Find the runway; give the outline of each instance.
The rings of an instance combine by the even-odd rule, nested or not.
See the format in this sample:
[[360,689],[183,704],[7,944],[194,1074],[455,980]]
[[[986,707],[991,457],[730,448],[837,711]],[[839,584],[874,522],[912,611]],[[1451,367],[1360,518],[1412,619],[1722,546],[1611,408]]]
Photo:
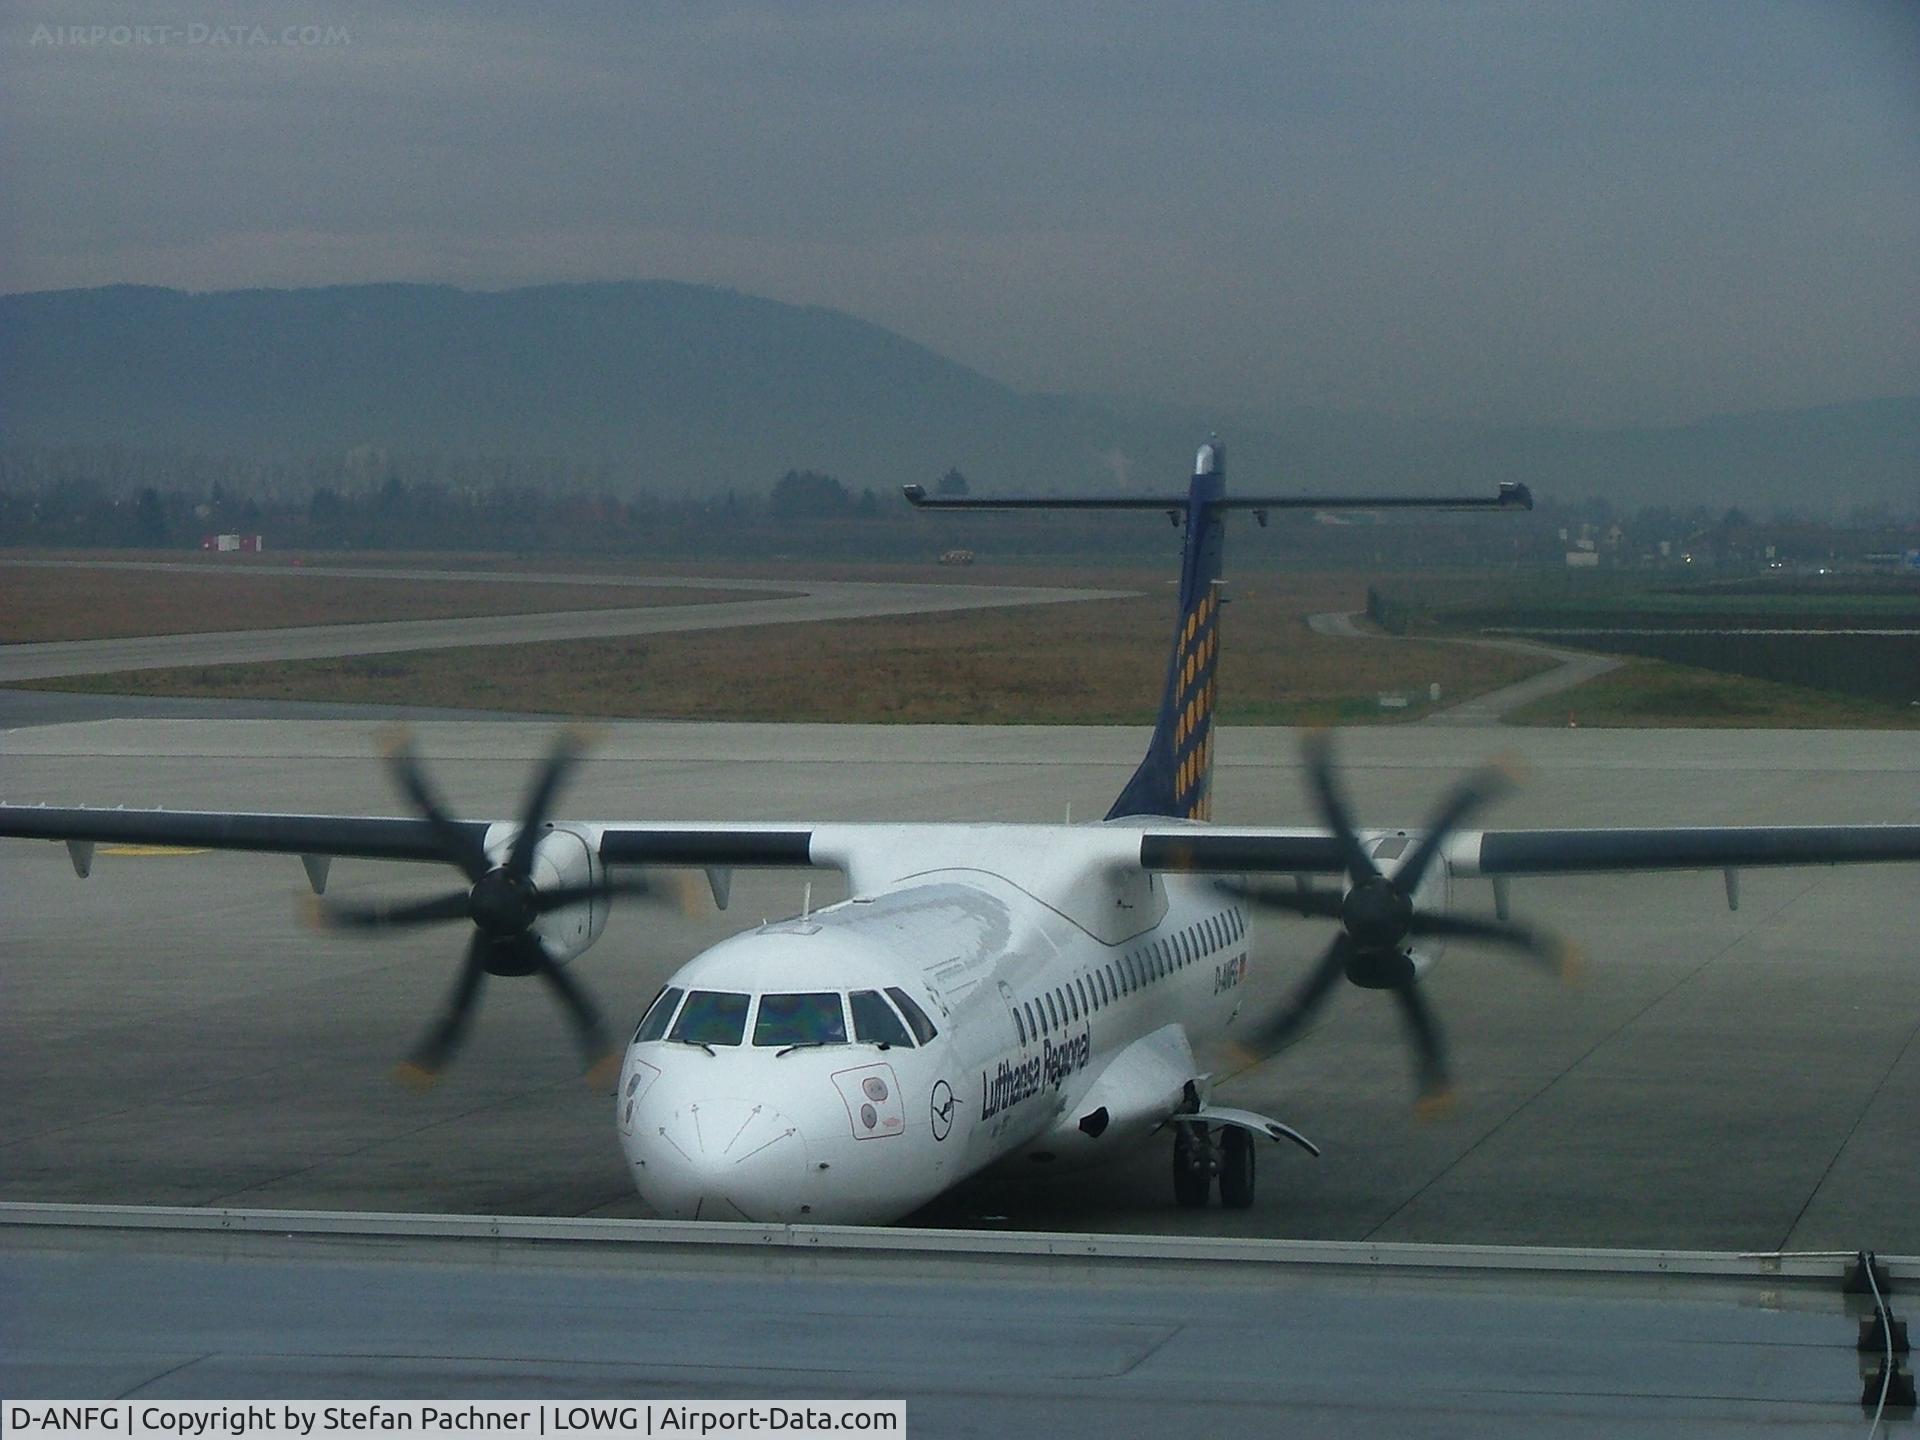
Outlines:
[[[917,1220],[966,1226],[1441,1242],[1920,1252],[1913,1160],[1920,1134],[1920,989],[1911,980],[1920,888],[1900,869],[1748,872],[1738,913],[1727,912],[1718,875],[1545,881],[1515,885],[1515,911],[1579,937],[1593,959],[1585,991],[1564,992],[1489,957],[1452,952],[1427,983],[1452,1036],[1465,1104],[1447,1123],[1418,1125],[1396,1019],[1376,995],[1342,994],[1323,1025],[1274,1061],[1221,1086],[1221,1099],[1279,1115],[1323,1145],[1324,1159],[1267,1150],[1254,1209],[1197,1215],[1174,1208],[1158,1147],[1090,1183],[976,1187]],[[595,1216],[642,1215],[619,1160],[607,1099],[580,1086],[560,1023],[531,986],[494,984],[465,1058],[446,1083],[424,1098],[395,1090],[384,1076],[450,983],[460,945],[436,932],[373,945],[308,932],[296,919],[299,865],[266,857],[100,854],[83,884],[57,846],[10,841],[1,846],[0,1199]],[[611,726],[564,807],[581,818],[1049,819],[1100,814],[1137,757],[1143,731],[1090,729],[649,724]],[[1909,821],[1917,818],[1919,753],[1908,735],[1878,733],[1523,731],[1422,727],[1350,732],[1340,744],[1365,822],[1415,822],[1454,775],[1501,749],[1520,752],[1535,778],[1490,824]],[[15,729],[0,739],[8,801],[395,813],[368,721],[116,720]],[[575,971],[628,1024],[673,967],[738,926],[799,909],[806,878],[740,876],[731,913],[692,920],[621,913]],[[509,815],[549,732],[539,725],[471,721],[422,725],[419,740],[463,814]],[[1218,819],[1304,824],[1294,733],[1243,729],[1219,737]],[[331,893],[424,893],[442,884],[434,871],[339,862]],[[1256,971],[1257,998],[1277,999],[1290,976]],[[819,875],[813,903],[833,898],[833,877]]]
[[[407,651],[574,640],[1110,599],[1120,592],[1056,587],[895,582],[648,579],[649,588],[713,588],[768,592],[763,598],[691,604],[495,615],[457,619],[389,621],[0,646],[0,684],[134,670],[372,655]],[[491,572],[340,570],[315,570],[236,573],[375,575],[387,579],[504,579],[532,585],[560,580],[556,575],[496,575]],[[601,583],[599,577],[584,574],[563,577],[572,583]]]

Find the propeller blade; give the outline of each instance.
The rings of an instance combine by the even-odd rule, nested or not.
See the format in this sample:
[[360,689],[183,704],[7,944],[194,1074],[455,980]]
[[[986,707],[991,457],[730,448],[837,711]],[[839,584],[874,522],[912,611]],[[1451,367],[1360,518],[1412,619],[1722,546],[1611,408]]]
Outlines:
[[1285,1009],[1271,1022],[1252,1034],[1240,1047],[1255,1059],[1272,1053],[1293,1037],[1320,1006],[1343,975],[1352,946],[1351,939],[1342,932],[1333,939],[1315,968],[1290,998]]
[[425,1088],[435,1084],[464,1039],[486,974],[486,951],[491,942],[477,931],[470,942],[465,962],[447,1004],[440,1017],[424,1035],[406,1061],[396,1068],[396,1078],[417,1088]]
[[429,780],[409,738],[401,734],[394,736],[387,748],[387,761],[398,786],[432,828],[440,840],[449,862],[455,865],[473,883],[489,868],[483,850],[453,818]]
[[1518,923],[1477,917],[1434,914],[1415,914],[1410,931],[1412,935],[1454,938],[1507,950],[1544,968],[1552,969],[1565,981],[1573,983],[1583,970],[1583,957],[1578,947],[1555,933]]
[[526,879],[530,874],[535,850],[544,830],[549,810],[561,786],[584,753],[584,742],[578,734],[566,729],[557,737],[527,798],[520,827],[505,867],[508,874],[517,879]]
[[1350,882],[1356,886],[1378,876],[1379,872],[1360,844],[1334,770],[1332,738],[1328,731],[1314,731],[1303,742],[1305,766],[1311,790],[1324,822],[1340,846]]
[[1454,1097],[1439,1023],[1415,982],[1394,987],[1392,991],[1415,1049],[1420,1096],[1416,1104],[1416,1114],[1424,1118],[1434,1118],[1451,1108]]
[[565,970],[543,954],[543,962],[536,972],[554,993],[568,1019],[585,1062],[583,1068],[589,1084],[598,1085],[604,1077],[609,1084],[613,1076],[608,1074],[610,1063],[617,1063],[618,1053],[610,1042],[600,1013],[583,988]]
[[1411,851],[1394,873],[1393,882],[1403,893],[1410,894],[1416,889],[1445,842],[1462,822],[1474,813],[1511,790],[1518,780],[1517,765],[1505,762],[1495,762],[1465,777],[1448,795]]
[[411,928],[468,918],[468,892],[455,892],[427,899],[362,904],[314,899],[309,912],[315,923],[324,928],[374,931]]
[[1329,891],[1303,891],[1269,881],[1252,880],[1220,882],[1220,889],[1260,909],[1275,910],[1306,917],[1339,919],[1342,914],[1343,896]]

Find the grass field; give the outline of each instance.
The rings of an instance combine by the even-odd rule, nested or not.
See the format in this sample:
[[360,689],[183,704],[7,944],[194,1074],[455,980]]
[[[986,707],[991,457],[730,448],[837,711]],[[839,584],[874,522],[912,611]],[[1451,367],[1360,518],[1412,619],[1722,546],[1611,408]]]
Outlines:
[[[536,711],[616,717],[964,723],[1143,723],[1151,720],[1162,680],[1173,614],[1172,590],[1161,572],[1076,571],[1075,583],[1146,592],[1134,599],[826,624],[799,624],[533,646],[515,645],[319,661],[148,671],[44,682],[36,688],[182,696],[302,699]],[[1315,611],[1356,609],[1364,602],[1364,576],[1261,577],[1232,587],[1223,620],[1220,700],[1222,719],[1244,723],[1354,723],[1415,718],[1430,710],[1423,697],[1435,682],[1447,704],[1511,682],[1543,668],[1534,658],[1462,646],[1342,639],[1312,634],[1304,618]],[[1404,710],[1382,711],[1377,697],[1396,690],[1422,697]],[[1044,577],[1022,570],[976,576],[1033,583]]]
[[1878,702],[1811,688],[1698,669],[1652,660],[1633,660],[1620,669],[1505,716],[1506,724],[1559,727],[1572,721],[1591,727],[1791,728],[1824,729],[1920,729],[1920,706]]
[[[1141,723],[1150,720],[1161,682],[1173,595],[1166,571],[1067,564],[943,568],[921,563],[832,566],[832,579],[988,584],[1067,584],[1136,592],[1138,599],[1009,610],[300,662],[139,672],[42,682],[33,688],[196,697],[315,699],[626,717],[987,723]],[[726,600],[738,592],[604,583],[622,567],[604,557],[415,555],[210,557],[186,570],[22,569],[0,560],[0,629],[10,639],[50,639]],[[1449,705],[1537,672],[1547,662],[1470,645],[1349,639],[1312,634],[1307,614],[1361,609],[1369,577],[1357,572],[1251,573],[1236,579],[1223,623],[1220,713],[1228,723],[1353,724],[1414,720],[1435,709],[1424,698],[1433,683]],[[1639,659],[1612,674],[1508,717],[1515,724],[1621,726],[1920,728],[1920,707],[1861,700],[1800,686]],[[1450,596],[1478,606],[1510,586],[1517,602],[1534,596],[1524,576],[1457,574],[1399,580],[1444,612]],[[293,562],[422,569],[578,575],[559,583],[320,576]],[[766,580],[823,578],[818,565],[648,562],[633,578],[730,576]],[[1752,594],[1709,597],[1724,612],[1755,603]],[[1406,709],[1382,710],[1380,695],[1407,695]],[[137,559],[196,559],[169,552]]]
[[584,583],[515,583],[478,580],[443,581],[331,576],[283,566],[182,571],[22,566],[0,559],[0,643],[24,643],[401,620],[702,603],[746,597],[719,589],[654,587]]

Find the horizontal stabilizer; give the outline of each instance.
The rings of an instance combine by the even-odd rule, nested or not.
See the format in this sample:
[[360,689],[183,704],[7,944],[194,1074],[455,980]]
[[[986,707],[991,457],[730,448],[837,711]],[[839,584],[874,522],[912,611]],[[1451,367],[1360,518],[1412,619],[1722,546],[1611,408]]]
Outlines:
[[[1529,488],[1522,484],[1502,483],[1494,497],[1474,496],[1283,495],[1263,497],[1225,496],[1205,502],[1213,509],[1249,511],[1302,510],[1532,510],[1533,501]],[[1137,496],[1071,496],[936,497],[928,495],[922,485],[905,485],[902,490],[910,506],[927,510],[1053,510],[1186,511],[1190,501],[1189,495]]]

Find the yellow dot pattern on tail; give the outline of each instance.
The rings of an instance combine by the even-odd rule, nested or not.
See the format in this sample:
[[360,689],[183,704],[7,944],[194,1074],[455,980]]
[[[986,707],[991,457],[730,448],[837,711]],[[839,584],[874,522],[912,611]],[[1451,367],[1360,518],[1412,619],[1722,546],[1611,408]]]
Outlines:
[[1213,732],[1219,603],[1218,587],[1210,585],[1182,621],[1176,665],[1179,684],[1173,741],[1175,765],[1175,793],[1180,815],[1197,820],[1211,820]]

